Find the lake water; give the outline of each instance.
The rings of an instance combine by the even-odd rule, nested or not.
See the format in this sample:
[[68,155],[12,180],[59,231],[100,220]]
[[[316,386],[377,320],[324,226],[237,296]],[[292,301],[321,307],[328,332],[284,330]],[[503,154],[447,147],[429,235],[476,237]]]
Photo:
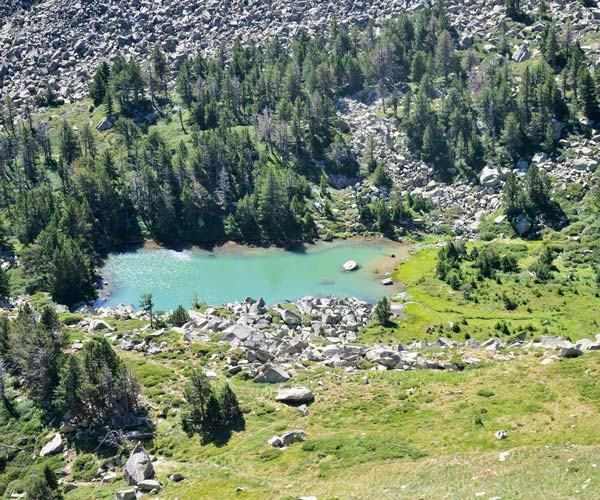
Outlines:
[[[137,305],[142,294],[152,292],[157,310],[169,310],[180,304],[190,307],[195,291],[200,300],[212,305],[220,305],[228,302],[241,301],[246,297],[263,298],[269,304],[294,300],[306,295],[323,296],[335,295],[340,297],[353,296],[373,303],[390,291],[378,281],[376,273],[391,269],[405,250],[401,245],[382,239],[355,241],[351,240],[309,245],[304,251],[294,252],[273,248],[224,247],[209,251],[194,249],[179,251],[156,248],[142,248],[134,251],[110,254],[102,270],[103,279],[107,282],[106,296],[96,304],[114,306],[120,303]],[[352,258],[362,266],[356,272],[342,272],[341,265]]]

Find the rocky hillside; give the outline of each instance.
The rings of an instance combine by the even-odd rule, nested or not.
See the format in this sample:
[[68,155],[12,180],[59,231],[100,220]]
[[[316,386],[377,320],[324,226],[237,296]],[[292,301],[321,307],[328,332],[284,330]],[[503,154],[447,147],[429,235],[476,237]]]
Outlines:
[[[404,9],[417,10],[433,2],[426,0],[325,1],[317,0],[272,0],[265,2],[254,0],[162,0],[158,2],[147,0],[112,0],[92,1],[48,0],[23,11],[28,2],[11,0],[0,9],[0,90],[22,105],[47,86],[54,87],[65,101],[79,100],[86,96],[88,83],[100,61],[113,58],[119,52],[142,59],[147,56],[151,47],[159,43],[168,54],[174,68],[184,59],[199,50],[213,52],[222,43],[229,44],[238,36],[245,42],[277,37],[285,41],[294,37],[300,28],[306,28],[312,35],[323,32],[335,16],[341,26],[364,24],[371,18],[378,24]],[[506,15],[502,0],[448,0],[446,4],[451,23],[461,35],[461,44],[468,47],[476,40],[484,41],[486,50],[493,51],[498,42],[497,28]],[[553,0],[546,2],[553,17],[560,26],[570,22],[576,38],[597,30],[599,8],[582,8],[578,0]],[[515,38],[534,44],[540,37],[542,25],[537,23],[514,34]],[[535,55],[535,50],[518,46],[514,49],[520,61]],[[528,1],[522,8],[534,11],[538,1]]]

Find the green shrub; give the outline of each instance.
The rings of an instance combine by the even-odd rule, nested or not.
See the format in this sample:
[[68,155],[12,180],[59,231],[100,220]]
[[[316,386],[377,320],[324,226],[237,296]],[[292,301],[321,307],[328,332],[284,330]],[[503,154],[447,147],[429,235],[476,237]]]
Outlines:
[[190,317],[187,311],[183,306],[179,305],[171,314],[168,320],[169,323],[177,327],[180,327],[186,323],[190,321]]
[[96,476],[98,465],[94,456],[90,454],[83,454],[76,457],[73,463],[73,479],[76,481],[81,481],[88,482],[93,480]]
[[261,461],[266,462],[274,460],[278,458],[279,458],[282,453],[279,449],[275,448],[271,448],[261,453],[259,457]]

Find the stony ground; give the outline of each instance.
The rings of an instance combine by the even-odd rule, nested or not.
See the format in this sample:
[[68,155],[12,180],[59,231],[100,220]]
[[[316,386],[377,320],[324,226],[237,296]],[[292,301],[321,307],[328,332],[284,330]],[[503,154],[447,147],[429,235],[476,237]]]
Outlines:
[[[366,1],[272,0],[265,2],[254,0],[162,0],[158,2],[147,0],[106,0],[96,1],[46,0],[27,10],[14,8],[29,2],[11,0],[0,13],[0,86],[3,94],[10,94],[18,103],[29,100],[40,88],[55,87],[64,100],[80,100],[87,93],[87,84],[100,61],[113,58],[118,51],[141,59],[147,56],[152,46],[158,43],[167,51],[174,68],[184,59],[200,50],[212,52],[222,43],[231,44],[237,36],[244,42],[259,42],[267,38],[281,37],[284,42],[293,38],[301,27],[314,34],[323,32],[335,16],[340,25],[364,24],[370,18],[379,24],[404,9],[417,10],[432,2],[421,0]],[[479,41],[490,52],[498,41],[497,29],[505,14],[502,0],[448,0],[446,4],[451,22],[460,34],[464,47]],[[554,18],[559,25],[570,22],[578,38],[594,32],[600,9],[582,9],[577,0],[552,0],[547,2]],[[530,56],[535,56],[535,43],[539,40],[541,28],[536,24],[508,35],[532,45]],[[537,1],[522,2],[525,9],[533,10]]]

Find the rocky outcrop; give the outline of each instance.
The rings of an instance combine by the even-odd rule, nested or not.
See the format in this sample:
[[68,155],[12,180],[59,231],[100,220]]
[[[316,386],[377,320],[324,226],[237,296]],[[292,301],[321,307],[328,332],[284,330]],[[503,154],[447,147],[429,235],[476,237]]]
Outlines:
[[[54,88],[64,102],[82,99],[87,93],[87,84],[93,72],[102,60],[110,60],[119,52],[141,59],[146,58],[154,45],[159,44],[167,53],[171,65],[174,69],[186,58],[201,50],[212,54],[222,42],[230,46],[238,36],[243,43],[259,42],[267,38],[279,37],[284,44],[296,37],[301,27],[313,34],[322,34],[335,16],[340,25],[363,25],[371,18],[378,24],[407,8],[409,12],[424,8],[431,1],[407,0],[357,2],[353,0],[273,0],[266,2],[255,0],[200,1],[192,0],[164,0],[159,3],[149,0],[47,0],[40,2],[25,0],[7,0],[0,5],[0,84],[18,103],[30,100],[40,89]],[[479,39],[495,51],[498,27],[506,15],[501,0],[446,0],[449,20],[460,36],[460,46],[466,49]],[[596,30],[598,9],[582,8],[579,3],[548,0],[549,11],[558,25],[572,24],[573,30],[579,37]],[[539,41],[542,31],[535,25],[506,33],[512,38]],[[533,11],[537,2],[522,2],[523,8]],[[523,59],[524,49],[520,46],[513,52]]]

